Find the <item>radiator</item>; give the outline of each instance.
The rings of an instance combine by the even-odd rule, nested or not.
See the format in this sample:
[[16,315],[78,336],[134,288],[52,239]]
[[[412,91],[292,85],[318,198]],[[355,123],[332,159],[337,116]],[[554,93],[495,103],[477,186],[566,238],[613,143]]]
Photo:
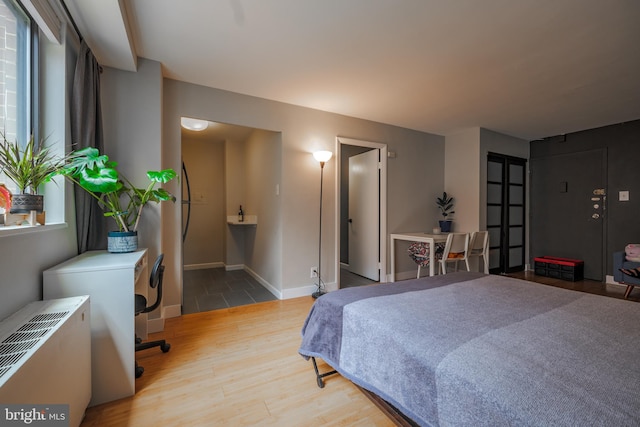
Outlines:
[[81,296],[34,302],[26,306],[0,323],[0,403],[5,404],[38,405],[69,404],[69,426],[79,426],[83,418],[91,397],[91,358],[90,309],[88,296]]

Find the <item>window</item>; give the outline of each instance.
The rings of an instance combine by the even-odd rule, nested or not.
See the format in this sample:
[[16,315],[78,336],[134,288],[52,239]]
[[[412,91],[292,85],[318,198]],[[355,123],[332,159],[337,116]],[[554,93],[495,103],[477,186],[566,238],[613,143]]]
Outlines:
[[32,71],[31,67],[32,49],[31,23],[29,18],[19,5],[11,0],[0,0],[0,128],[8,140],[26,144],[32,133],[31,119],[32,103]]
[[[68,143],[65,138],[67,134],[68,100],[73,75],[67,69],[75,60],[77,49],[74,43],[65,43],[65,35],[69,35],[67,18],[60,0],[0,0],[0,129],[9,141],[24,145],[33,137],[36,144],[45,143],[54,155],[63,157]],[[66,226],[65,178],[57,177],[52,182],[46,183],[37,191],[44,196],[44,207],[48,229]],[[15,215],[3,228],[0,224],[0,236],[30,232],[45,228],[17,226],[21,218]],[[15,194],[15,185],[0,172],[0,183],[4,183]],[[45,215],[40,215],[37,221],[44,222]],[[3,211],[0,207],[0,218],[4,218]]]

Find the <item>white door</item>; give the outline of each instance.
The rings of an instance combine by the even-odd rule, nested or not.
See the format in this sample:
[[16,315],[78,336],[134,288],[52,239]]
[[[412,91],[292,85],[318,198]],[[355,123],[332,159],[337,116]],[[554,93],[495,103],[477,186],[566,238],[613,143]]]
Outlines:
[[349,270],[354,273],[372,280],[379,281],[379,243],[380,239],[379,232],[379,174],[378,170],[379,158],[379,149],[374,149],[369,151],[349,158],[349,232],[348,236]]

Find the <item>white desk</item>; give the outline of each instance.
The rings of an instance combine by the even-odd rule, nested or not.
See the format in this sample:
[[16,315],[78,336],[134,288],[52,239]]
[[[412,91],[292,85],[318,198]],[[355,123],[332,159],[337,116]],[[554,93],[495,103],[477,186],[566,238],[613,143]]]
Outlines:
[[92,394],[90,406],[133,395],[135,391],[135,342],[136,330],[142,338],[146,338],[146,315],[134,316],[134,293],[147,295],[149,286],[149,276],[147,272],[147,249],[143,249],[130,253],[109,253],[105,251],[89,251],[51,268],[43,272],[43,299],[52,299],[72,296],[89,295],[91,328],[91,356]]
[[447,239],[448,233],[436,234],[430,234],[418,232],[411,232],[409,233],[404,233],[390,234],[391,264],[391,282],[395,282],[395,240],[401,240],[415,242],[421,242],[428,243],[430,251],[429,254],[429,275],[433,277],[435,273],[434,269],[435,259],[435,243],[444,243]]

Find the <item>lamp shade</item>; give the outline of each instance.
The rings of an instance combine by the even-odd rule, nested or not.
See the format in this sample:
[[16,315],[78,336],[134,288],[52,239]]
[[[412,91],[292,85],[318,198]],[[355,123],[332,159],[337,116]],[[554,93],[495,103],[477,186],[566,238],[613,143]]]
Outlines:
[[313,153],[314,158],[319,162],[322,163],[327,162],[331,158],[333,153],[330,151],[317,151]]
[[181,126],[189,130],[196,131],[200,131],[205,130],[208,126],[208,121],[204,120],[195,119],[186,117],[181,117]]

